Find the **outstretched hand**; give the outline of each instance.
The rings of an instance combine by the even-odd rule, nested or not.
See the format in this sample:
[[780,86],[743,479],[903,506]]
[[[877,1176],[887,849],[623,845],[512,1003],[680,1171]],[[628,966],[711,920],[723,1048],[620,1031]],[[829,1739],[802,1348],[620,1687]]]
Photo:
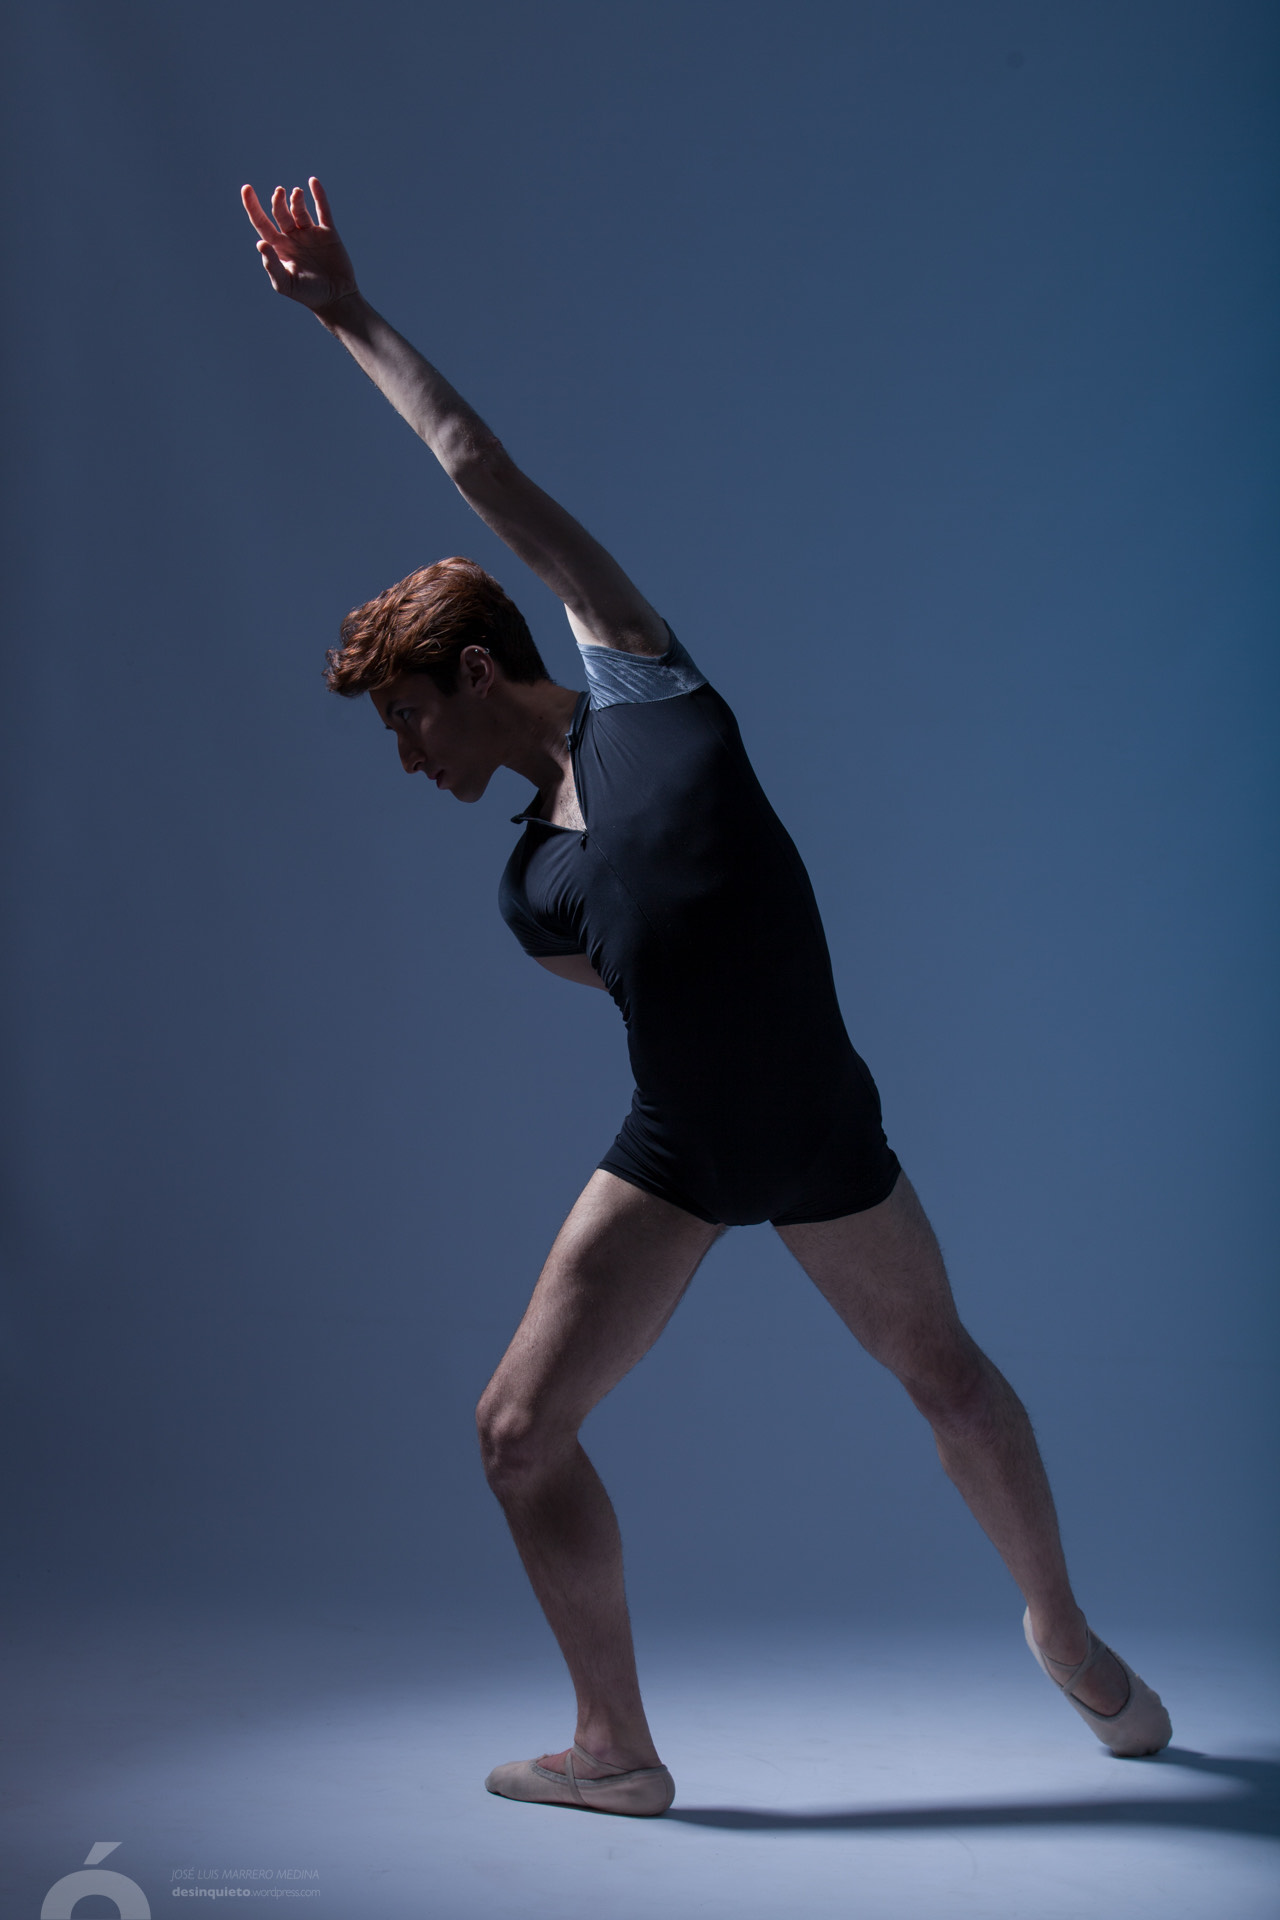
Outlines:
[[274,290],[317,312],[358,291],[353,266],[334,226],[327,197],[318,178],[308,180],[315,209],[314,221],[307,207],[303,188],[295,187],[290,195],[279,185],[271,197],[271,217],[265,212],[251,184],[241,189],[242,204],[259,236],[258,251]]

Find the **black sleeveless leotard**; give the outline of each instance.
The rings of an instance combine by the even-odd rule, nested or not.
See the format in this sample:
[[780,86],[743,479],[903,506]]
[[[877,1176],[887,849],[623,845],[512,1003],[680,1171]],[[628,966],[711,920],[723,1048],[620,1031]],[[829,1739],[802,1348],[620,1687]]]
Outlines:
[[674,639],[661,660],[582,646],[591,692],[580,695],[567,738],[585,832],[551,825],[528,810],[513,818],[525,826],[501,879],[500,909],[525,950],[536,957],[586,953],[623,1015],[636,1087],[632,1108],[601,1167],[713,1224],[781,1224],[836,1218],[877,1204],[892,1190],[900,1164],[884,1138],[878,1089],[844,1029],[818,906],[805,867],[751,768],[734,715]]

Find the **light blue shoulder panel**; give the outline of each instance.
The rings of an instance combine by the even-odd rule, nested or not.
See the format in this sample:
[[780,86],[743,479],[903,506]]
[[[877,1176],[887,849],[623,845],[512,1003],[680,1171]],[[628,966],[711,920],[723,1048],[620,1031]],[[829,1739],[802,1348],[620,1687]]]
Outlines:
[[592,643],[577,642],[587,677],[591,706],[597,709],[617,704],[653,702],[673,698],[709,683],[668,626],[672,644],[665,654],[656,657],[629,653]]

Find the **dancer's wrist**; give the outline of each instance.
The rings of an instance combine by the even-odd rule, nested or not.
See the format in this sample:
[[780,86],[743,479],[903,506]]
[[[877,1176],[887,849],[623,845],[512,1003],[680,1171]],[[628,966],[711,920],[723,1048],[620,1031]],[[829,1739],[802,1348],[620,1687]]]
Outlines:
[[313,308],[316,317],[332,334],[343,330],[353,330],[368,311],[368,304],[358,287],[354,286],[323,305]]

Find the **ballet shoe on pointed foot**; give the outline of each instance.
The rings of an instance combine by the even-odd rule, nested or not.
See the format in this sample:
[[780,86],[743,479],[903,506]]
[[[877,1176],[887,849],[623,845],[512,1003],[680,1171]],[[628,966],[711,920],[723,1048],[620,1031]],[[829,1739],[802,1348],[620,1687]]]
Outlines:
[[488,1792],[517,1800],[562,1805],[603,1812],[650,1818],[667,1812],[675,1797],[674,1779],[664,1765],[642,1768],[591,1778],[575,1773],[573,1754],[596,1765],[601,1764],[575,1741],[566,1755],[566,1772],[562,1774],[530,1760],[505,1763],[493,1769],[484,1782]]
[[[1023,1616],[1024,1637],[1038,1665],[1106,1747],[1118,1757],[1141,1757],[1156,1754],[1168,1744],[1172,1735],[1171,1719],[1159,1696],[1116,1654],[1087,1629],[1089,1649],[1084,1659],[1061,1682],[1050,1669],[1032,1634],[1029,1607]],[[1123,1708],[1111,1715],[1103,1715],[1089,1708],[1071,1692],[1072,1687],[1105,1654],[1109,1652],[1123,1671],[1129,1684],[1129,1696]]]

